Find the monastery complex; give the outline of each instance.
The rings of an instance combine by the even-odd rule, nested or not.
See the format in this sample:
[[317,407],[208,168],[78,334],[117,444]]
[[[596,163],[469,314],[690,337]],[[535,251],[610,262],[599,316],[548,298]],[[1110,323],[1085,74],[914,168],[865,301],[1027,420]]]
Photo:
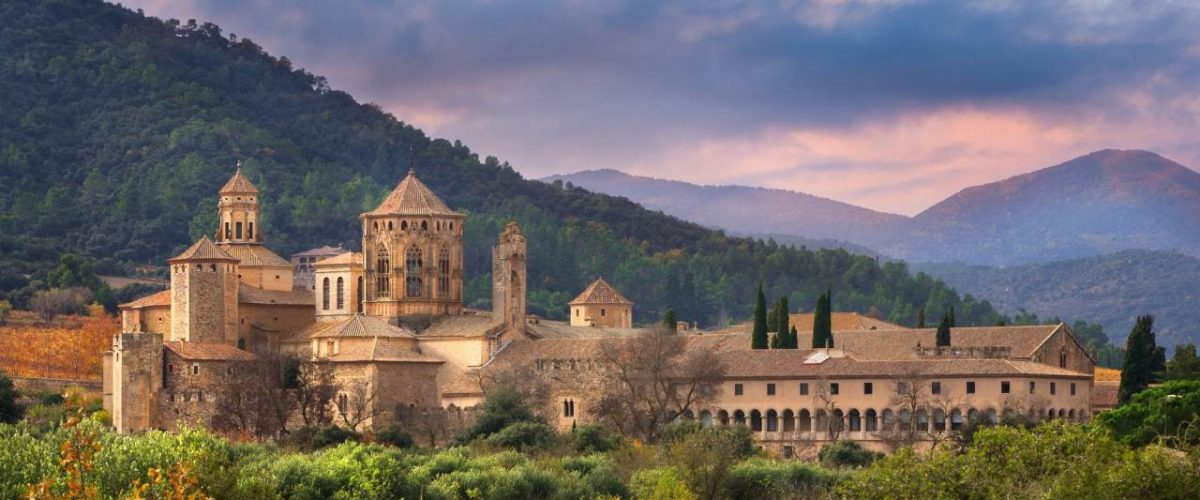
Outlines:
[[[333,249],[297,264],[272,253],[259,223],[260,203],[256,187],[239,170],[218,193],[219,227],[170,261],[170,289],[121,305],[122,330],[103,359],[105,404],[119,433],[212,424],[224,386],[245,362],[286,356],[331,367],[341,389],[333,404],[370,413],[363,426],[377,428],[393,421],[396,407],[438,407],[467,411],[483,401],[483,381],[491,370],[522,368],[545,378],[551,386],[550,423],[564,430],[589,421],[595,390],[589,390],[589,372],[605,369],[595,356],[603,342],[621,342],[645,331],[633,326],[633,304],[608,282],[599,278],[567,305],[568,322],[550,321],[526,313],[526,238],[516,222],[507,223],[493,247],[491,312],[464,308],[463,229],[469,218],[449,207],[410,171],[377,208],[361,215],[362,253]],[[1036,420],[1051,418],[1086,420],[1093,414],[1093,357],[1066,325],[953,328],[951,347],[936,347],[934,329],[909,329],[852,313],[834,313],[834,349],[752,350],[749,324],[712,331],[679,328],[686,348],[713,352],[724,366],[724,379],[710,390],[713,398],[684,415],[707,425],[749,425],[762,446],[787,457],[804,445],[849,438],[877,450],[906,435],[933,441],[975,419],[994,421],[1016,413]],[[800,334],[799,346],[811,346],[812,314],[791,316]],[[921,400],[905,397],[920,390]]]

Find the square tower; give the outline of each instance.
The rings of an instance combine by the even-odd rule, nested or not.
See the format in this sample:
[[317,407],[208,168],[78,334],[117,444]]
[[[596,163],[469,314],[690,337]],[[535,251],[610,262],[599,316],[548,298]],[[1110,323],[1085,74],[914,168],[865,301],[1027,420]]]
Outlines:
[[180,255],[168,261],[171,271],[171,324],[169,340],[174,341],[236,344],[238,336],[238,260],[222,250],[205,236]]

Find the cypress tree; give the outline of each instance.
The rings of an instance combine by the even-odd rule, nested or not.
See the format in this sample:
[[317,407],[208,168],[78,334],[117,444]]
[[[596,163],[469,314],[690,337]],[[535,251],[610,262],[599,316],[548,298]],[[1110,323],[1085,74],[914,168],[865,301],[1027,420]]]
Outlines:
[[770,308],[768,309],[766,318],[767,330],[769,332],[778,332],[777,328],[778,320],[778,302],[772,304]]
[[662,322],[664,326],[671,331],[676,331],[678,323],[676,314],[673,309],[667,309],[663,316]]
[[762,283],[760,280],[753,320],[752,341],[752,349],[765,349],[769,347],[769,341],[767,331],[767,324],[765,298],[762,287]]
[[952,329],[957,326],[956,323],[955,310],[952,305],[949,310],[949,325]]
[[1123,364],[1118,396],[1118,404],[1124,404],[1135,394],[1143,390],[1154,381],[1153,373],[1157,348],[1153,328],[1153,317],[1148,315],[1138,317],[1134,326],[1127,340],[1125,359]]
[[812,348],[832,347],[833,339],[832,340],[831,326],[830,303],[828,295],[822,295],[819,299],[814,314],[812,344]]
[[920,329],[925,328],[925,308],[921,307],[918,312],[917,317],[917,321],[916,328]]
[[936,335],[936,345],[939,347],[947,347],[951,345],[951,331],[952,321],[950,313],[945,313],[938,327]]
[[794,325],[790,327],[789,338],[789,342],[790,344],[789,349],[798,349],[798,331]]
[[776,331],[778,336],[782,337],[778,348],[785,349],[794,349],[796,341],[790,335],[790,329],[789,306],[787,296],[780,297],[777,307],[777,324]]

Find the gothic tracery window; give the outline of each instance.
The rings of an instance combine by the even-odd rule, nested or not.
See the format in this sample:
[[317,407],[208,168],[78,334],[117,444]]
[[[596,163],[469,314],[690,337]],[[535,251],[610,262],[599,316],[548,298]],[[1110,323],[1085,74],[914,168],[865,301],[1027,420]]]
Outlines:
[[445,298],[449,296],[449,284],[450,266],[449,253],[447,249],[444,248],[439,251],[439,261],[438,265],[439,273],[438,292],[440,297]]
[[336,308],[339,310],[344,309],[344,281],[342,277],[338,277],[336,284]]
[[406,280],[406,297],[422,297],[422,281],[421,274],[423,266],[422,257],[420,249],[414,245],[406,251],[406,263],[405,268],[406,272],[405,276]]
[[388,252],[385,246],[380,246],[378,251],[376,271],[377,271],[377,293],[382,296],[388,296],[390,288],[389,277],[390,261]]

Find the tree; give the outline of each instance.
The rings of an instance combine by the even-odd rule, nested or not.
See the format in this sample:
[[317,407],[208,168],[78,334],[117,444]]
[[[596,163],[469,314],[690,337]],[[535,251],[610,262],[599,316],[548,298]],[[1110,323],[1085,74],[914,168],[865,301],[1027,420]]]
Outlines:
[[765,297],[763,291],[763,285],[760,281],[758,288],[757,296],[753,319],[752,344],[752,349],[767,349],[769,346],[768,331],[766,314]]
[[949,347],[951,344],[951,330],[952,320],[949,313],[945,313],[937,329],[936,336],[936,345],[939,347]]
[[776,330],[783,339],[780,343],[779,348],[786,349],[797,349],[796,345],[797,339],[791,336],[790,319],[790,310],[787,296],[785,295],[779,299],[777,308],[778,312],[777,317],[778,324]]
[[92,260],[87,257],[81,257],[70,253],[60,256],[60,264],[47,274],[47,285],[52,288],[65,288],[82,287],[93,291],[99,289],[102,283],[95,272]]
[[1154,372],[1157,347],[1153,327],[1153,317],[1149,315],[1143,315],[1138,317],[1127,340],[1125,359],[1123,367],[1118,397],[1119,404],[1124,404],[1135,394],[1145,389],[1155,380]]
[[456,440],[459,444],[464,444],[479,438],[485,438],[512,424],[520,422],[536,422],[542,420],[535,416],[533,411],[519,392],[510,385],[497,385],[488,390],[481,410],[474,423],[463,432]]
[[1200,444],[1200,381],[1194,380],[1167,381],[1161,385],[1136,393],[1123,405],[1097,415],[1097,422],[1111,431],[1114,438],[1131,446],[1145,446],[1160,438],[1175,446]]
[[323,359],[311,362],[298,362],[297,367],[298,371],[296,375],[295,386],[292,392],[295,398],[298,411],[305,426],[327,426],[333,421],[331,403],[341,389],[334,376],[332,363],[323,357]]
[[674,309],[667,309],[663,316],[662,321],[664,327],[672,331],[676,331],[678,326],[678,321]]
[[0,326],[6,326],[8,317],[12,310],[12,306],[11,303],[5,300],[0,300]]
[[1200,357],[1197,356],[1197,349],[1195,344],[1185,344],[1176,346],[1174,357],[1167,365],[1166,370],[1166,378],[1170,380],[1200,380]]
[[11,378],[0,372],[0,423],[9,424],[13,424],[18,422],[24,417],[24,408],[19,402],[20,394],[15,388]]
[[396,422],[415,436],[424,438],[430,448],[450,440],[451,428],[451,420],[446,410],[440,406],[418,406],[399,403],[395,410]]
[[949,327],[952,328],[956,327],[956,322],[955,307],[951,306],[948,313]]
[[724,374],[724,368],[719,358],[709,349],[689,348],[686,337],[672,334],[661,329],[642,332],[633,337],[603,339],[598,349],[597,357],[602,366],[593,413],[601,423],[627,436],[633,436],[648,442],[656,442],[663,426],[694,410],[715,398]]
[[925,328],[925,308],[921,307],[918,311],[917,319],[916,324],[916,328],[921,329]]
[[832,326],[829,293],[820,296],[814,311],[814,315],[812,341],[812,348],[820,348],[833,347]]
[[359,426],[368,423],[373,424],[376,417],[381,416],[384,410],[377,404],[378,398],[378,391],[366,380],[357,380],[343,385],[343,390],[336,399],[336,411],[342,422],[354,432],[358,432]]
[[228,362],[228,372],[217,391],[216,410],[213,420],[213,427],[218,430],[261,439],[277,436],[287,431],[287,422],[295,406],[295,402],[284,386],[282,372],[283,366],[281,358],[259,359]]
[[58,314],[81,314],[85,307],[92,299],[92,292],[86,288],[76,287],[77,288],[44,290],[36,292],[31,302],[32,309],[37,312],[44,322],[50,323]]
[[690,428],[676,436],[670,442],[664,443],[664,451],[670,462],[677,467],[685,483],[701,499],[711,499],[722,498],[722,490],[731,469],[738,463],[754,454],[755,449],[750,430],[745,426],[717,426],[705,428]]

